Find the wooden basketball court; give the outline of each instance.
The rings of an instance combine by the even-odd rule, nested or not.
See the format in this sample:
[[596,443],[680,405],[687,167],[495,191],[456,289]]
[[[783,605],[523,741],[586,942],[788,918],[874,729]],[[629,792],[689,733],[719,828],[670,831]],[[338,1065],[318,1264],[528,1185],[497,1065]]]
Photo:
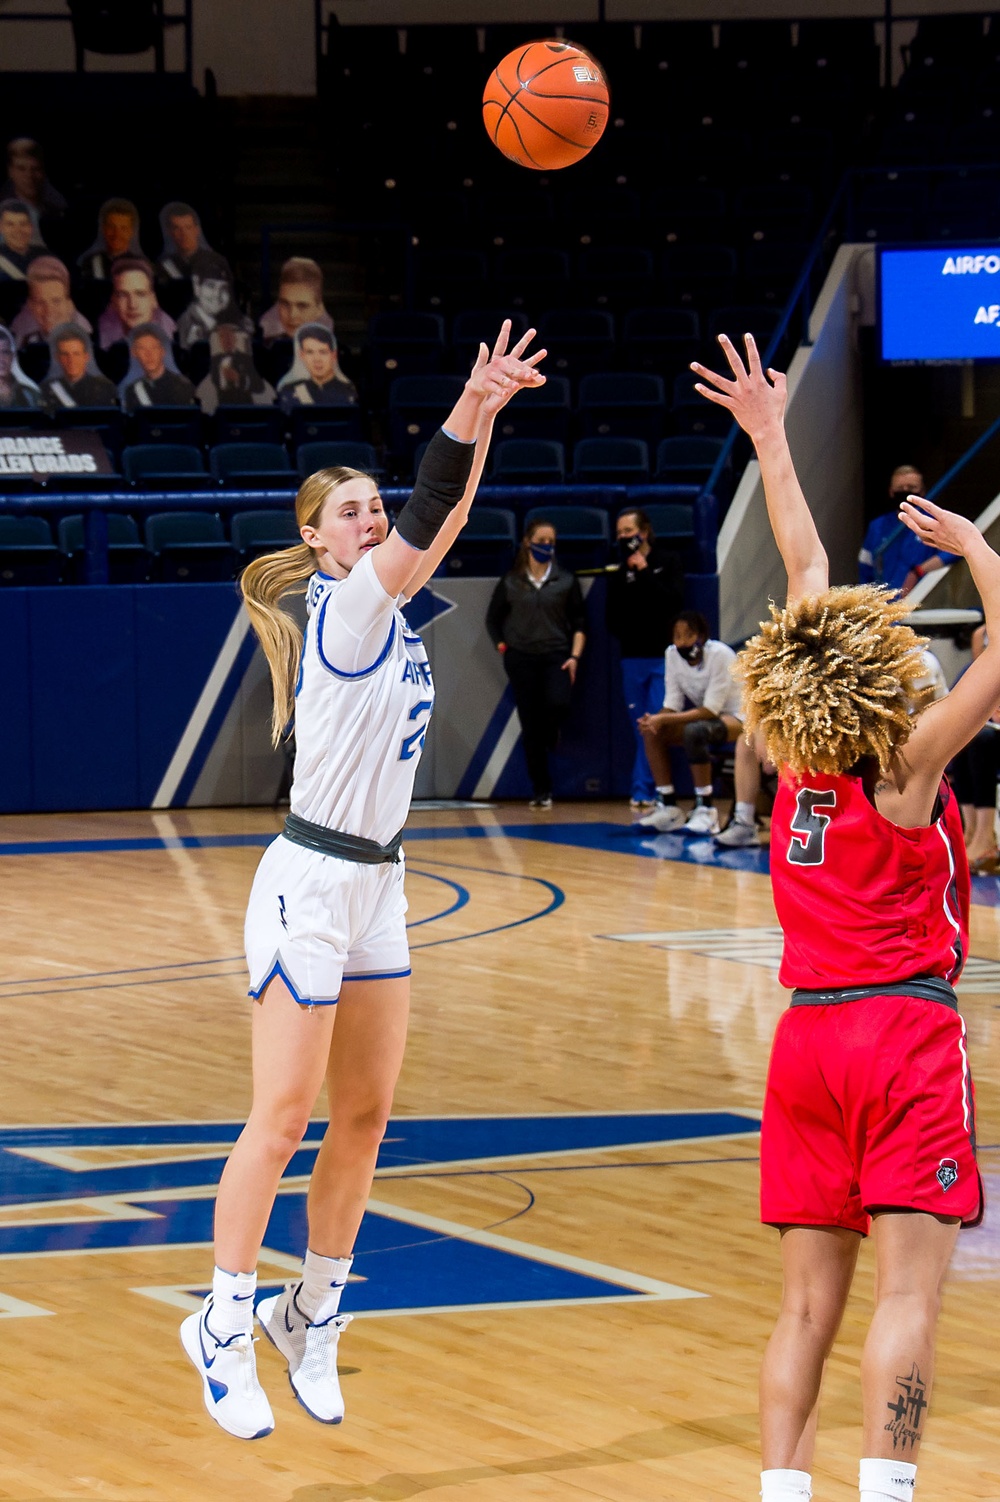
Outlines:
[[[407,846],[415,986],[410,1046],[345,1308],[360,1313],[340,1345],[347,1418],[338,1429],[319,1426],[294,1402],[279,1356],[262,1340],[257,1359],[278,1427],[252,1445],[229,1438],[210,1421],[176,1331],[211,1279],[210,1205],[223,1158],[250,1100],[242,920],[252,872],[281,815],[260,809],[0,818],[0,874],[6,938],[0,998],[4,1061],[0,1235],[0,1498],[169,1502],[254,1498],[254,1502],[523,1502],[696,1502],[757,1496],[756,1372],[779,1292],[777,1237],[756,1223],[757,1123],[771,1032],[785,1001],[775,979],[775,921],[762,856],[625,833],[623,807],[586,805],[536,815],[521,807],[414,812]],[[984,1227],[961,1236],[942,1320],[937,1387],[919,1471],[919,1498],[1000,1499],[1000,1026],[1000,883],[978,879],[965,1012],[978,1091],[982,1167],[994,1199]],[[867,1252],[827,1379],[813,1489],[826,1502],[856,1498],[860,1403],[857,1360],[870,1307],[871,1259]],[[292,1162],[260,1266],[261,1283],[281,1284],[294,1268],[309,1144]]]

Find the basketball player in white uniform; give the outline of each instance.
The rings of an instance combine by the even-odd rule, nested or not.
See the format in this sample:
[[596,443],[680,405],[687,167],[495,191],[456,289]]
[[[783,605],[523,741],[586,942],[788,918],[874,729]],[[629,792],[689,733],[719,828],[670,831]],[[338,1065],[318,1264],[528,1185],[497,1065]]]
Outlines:
[[[409,1001],[409,966],[400,842],[434,694],[425,648],[399,610],[430,578],[464,525],[484,464],[495,415],[520,388],[544,382],[535,368],[546,352],[522,359],[533,330],[507,354],[510,323],[505,323],[491,357],[485,344],[457,405],[429,445],[412,495],[391,534],[376,486],[369,476],[345,468],[321,471],[303,484],[295,504],[303,545],[255,560],[241,578],[245,603],[269,661],[275,690],[275,738],[279,739],[294,710],[297,753],[286,830],[265,852],[253,883],[245,934],[253,1009],[253,1106],[223,1173],[216,1206],[214,1279],[202,1309],[181,1324],[182,1345],[202,1377],[205,1406],[226,1432],[247,1440],[270,1434],[275,1420],[256,1374],[252,1335],[257,1258],[281,1175],[300,1144],[325,1078],[331,1121],[315,1163],[308,1194],[309,1239],[301,1279],[257,1308],[262,1329],[286,1359],[293,1392],[313,1418],[339,1424],[344,1412],[336,1365],[338,1337],[351,1317],[338,1312],[403,1056]],[[304,638],[278,603],[283,593],[306,586],[308,622]]]

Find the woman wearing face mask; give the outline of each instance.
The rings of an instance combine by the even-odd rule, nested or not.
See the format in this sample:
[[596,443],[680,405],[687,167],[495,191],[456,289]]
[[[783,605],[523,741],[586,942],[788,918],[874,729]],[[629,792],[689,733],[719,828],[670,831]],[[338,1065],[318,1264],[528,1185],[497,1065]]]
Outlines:
[[607,575],[606,618],[608,630],[619,641],[623,691],[637,746],[631,776],[631,808],[643,812],[654,804],[657,790],[636,721],[644,714],[657,712],[663,704],[664,654],[672,639],[672,625],[683,604],[684,572],[680,556],[656,540],[648,516],[634,507],[619,514],[615,533],[620,565]]
[[548,809],[552,804],[552,784],[549,760],[566,717],[585,640],[585,613],[582,593],[576,576],[555,561],[556,529],[551,523],[538,519],[527,527],[514,567],[498,582],[487,612],[487,629],[497,649],[502,653],[521,722],[522,740],[533,792],[530,807]]

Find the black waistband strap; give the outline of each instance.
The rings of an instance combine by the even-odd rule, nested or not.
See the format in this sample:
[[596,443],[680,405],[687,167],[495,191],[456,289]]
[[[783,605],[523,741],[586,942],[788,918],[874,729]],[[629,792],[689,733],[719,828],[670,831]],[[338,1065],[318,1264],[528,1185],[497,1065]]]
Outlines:
[[839,1004],[879,996],[902,996],[920,998],[942,1003],[954,1010],[958,1011],[958,1000],[954,988],[944,978],[924,976],[894,983],[823,990],[795,989],[792,994],[791,1006]]
[[351,835],[315,824],[290,812],[286,817],[283,833],[285,838],[303,847],[320,853],[363,864],[399,863],[402,838],[402,830],[385,846],[374,841]]

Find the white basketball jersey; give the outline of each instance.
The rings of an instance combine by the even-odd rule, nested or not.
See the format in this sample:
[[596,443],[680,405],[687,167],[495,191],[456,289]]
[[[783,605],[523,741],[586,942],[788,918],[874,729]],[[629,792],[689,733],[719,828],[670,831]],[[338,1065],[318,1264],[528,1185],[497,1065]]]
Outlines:
[[291,811],[316,824],[386,844],[402,827],[408,812],[416,771],[435,694],[426,651],[420,638],[407,624],[396,601],[386,593],[378,579],[369,552],[343,581],[317,572],[307,586],[308,619],[296,693],[295,724],[296,749],[291,797]]

